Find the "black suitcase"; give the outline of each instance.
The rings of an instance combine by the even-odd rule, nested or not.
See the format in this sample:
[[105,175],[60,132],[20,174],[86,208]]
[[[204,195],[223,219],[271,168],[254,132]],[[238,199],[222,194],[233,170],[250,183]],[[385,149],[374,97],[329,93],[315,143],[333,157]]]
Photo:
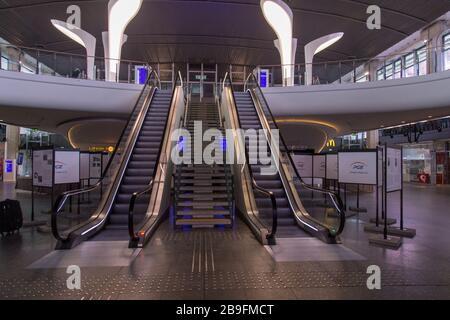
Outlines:
[[23,225],[23,216],[21,208],[19,201],[8,199],[0,203],[0,233],[2,237],[6,234],[10,234],[20,230]]

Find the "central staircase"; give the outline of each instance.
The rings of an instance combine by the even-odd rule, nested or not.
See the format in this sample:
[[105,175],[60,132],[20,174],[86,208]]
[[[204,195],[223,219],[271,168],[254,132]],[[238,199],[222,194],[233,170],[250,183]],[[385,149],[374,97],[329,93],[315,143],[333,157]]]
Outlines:
[[[209,129],[218,129],[225,138],[224,128],[221,124],[218,107],[213,101],[209,102],[189,102],[186,129],[191,133],[191,140],[189,145],[184,145],[182,152],[191,152],[191,164],[182,164],[177,166],[175,170],[174,196],[175,198],[175,225],[178,227],[186,226],[197,227],[211,227],[222,226],[229,227],[233,226],[234,214],[233,189],[231,170],[230,166],[223,163],[205,164],[203,159],[201,164],[195,164],[194,161],[195,152],[194,147],[194,130],[195,122],[198,121],[202,123],[202,136],[205,131]],[[225,152],[226,144],[222,141],[215,141],[222,151],[220,156],[225,160]],[[202,154],[205,147],[212,142],[204,142],[202,148]]]

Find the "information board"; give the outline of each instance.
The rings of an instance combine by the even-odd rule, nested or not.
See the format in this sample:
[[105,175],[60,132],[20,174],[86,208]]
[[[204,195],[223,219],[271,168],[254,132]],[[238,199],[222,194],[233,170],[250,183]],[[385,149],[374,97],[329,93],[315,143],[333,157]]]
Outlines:
[[340,183],[357,184],[376,185],[377,181],[376,171],[377,172],[377,151],[368,151],[366,152],[338,152],[338,163],[339,181]]
[[338,155],[336,154],[327,154],[326,157],[326,179],[333,180],[338,180]]
[[313,156],[311,155],[293,155],[292,157],[295,165],[299,174],[301,178],[311,178],[313,175]]
[[81,153],[80,156],[80,179],[82,180],[86,180],[90,178],[89,174],[90,166],[90,162],[89,164],[90,158],[90,154],[88,153]]
[[402,168],[401,164],[402,160],[401,151],[400,149],[391,148],[387,147],[387,162],[386,166],[387,174],[387,183],[386,187],[388,192],[400,191],[402,188]]
[[32,163],[33,171],[33,178],[32,180],[33,186],[44,187],[49,187],[49,188],[53,186],[53,148],[48,150],[34,150],[33,153]]
[[100,179],[102,175],[102,153],[93,153],[95,154],[90,154],[90,173],[91,183],[94,184],[98,182],[98,179]]
[[65,151],[55,151],[54,176],[55,184],[59,184],[80,183],[80,151]]
[[314,178],[326,178],[326,156],[324,155],[314,155],[313,158],[313,174]]

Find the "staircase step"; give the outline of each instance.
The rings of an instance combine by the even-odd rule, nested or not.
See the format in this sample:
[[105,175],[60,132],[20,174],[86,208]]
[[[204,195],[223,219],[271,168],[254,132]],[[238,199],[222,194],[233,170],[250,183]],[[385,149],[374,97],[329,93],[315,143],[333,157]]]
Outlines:
[[193,209],[195,210],[183,211],[177,211],[177,216],[198,216],[207,215],[209,216],[214,215],[212,216],[219,215],[230,215],[230,212],[227,210],[219,210],[197,209]]
[[184,225],[191,225],[202,226],[223,225],[231,225],[232,222],[231,219],[224,218],[220,219],[215,218],[211,219],[205,218],[196,218],[192,219],[177,219],[175,224],[179,226]]

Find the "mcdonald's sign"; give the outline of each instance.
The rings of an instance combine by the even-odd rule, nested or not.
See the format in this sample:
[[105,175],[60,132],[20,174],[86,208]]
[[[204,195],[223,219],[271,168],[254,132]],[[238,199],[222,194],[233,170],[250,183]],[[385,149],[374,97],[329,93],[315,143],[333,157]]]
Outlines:
[[334,139],[330,139],[327,143],[327,145],[326,143],[327,147],[336,147],[336,143]]

